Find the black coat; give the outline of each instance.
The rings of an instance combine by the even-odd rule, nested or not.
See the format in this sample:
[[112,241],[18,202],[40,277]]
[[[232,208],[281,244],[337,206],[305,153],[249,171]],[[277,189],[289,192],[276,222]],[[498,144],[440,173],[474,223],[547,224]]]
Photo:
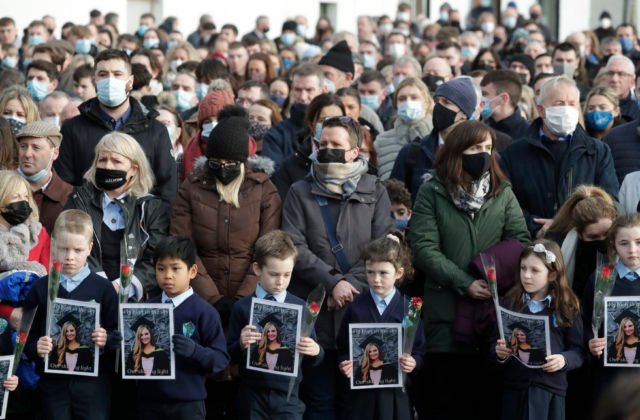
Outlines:
[[[398,373],[397,366],[390,364],[386,363],[377,368],[382,371],[379,384],[377,385],[385,385],[398,384]],[[363,374],[361,366],[357,366],[354,370],[354,386],[374,386],[374,384],[369,373],[373,370],[378,370],[375,368],[370,368],[366,378],[363,382]]]
[[[74,351],[67,351],[71,353],[77,353],[78,355],[77,361],[74,370],[76,372],[82,372],[86,373],[94,371],[98,368],[94,363],[93,355],[90,350],[86,345],[82,345]],[[63,356],[62,365],[57,366],[59,354],[55,348],[49,353],[49,369],[54,370],[67,370],[66,357]]]
[[640,118],[628,123],[612,128],[603,140],[610,148],[618,180],[621,184],[626,174],[640,170]]
[[[276,363],[273,370],[277,372],[293,373],[294,367],[294,357],[292,351],[286,347],[281,347],[274,351],[267,350],[266,353],[274,353],[278,355]],[[252,367],[256,367],[267,370],[269,369],[267,363],[266,354],[262,363],[258,363],[259,357],[258,346],[254,345],[252,349],[252,355],[251,353],[250,363]]]
[[[101,138],[113,131],[102,118],[99,101],[94,98],[83,103],[79,106],[80,114],[64,123],[61,129],[63,140],[61,144],[59,157],[54,163],[54,167],[61,178],[72,185],[82,185],[84,174],[90,167],[94,158],[94,150]],[[145,109],[137,100],[130,98],[131,113],[128,119],[119,131],[130,135],[136,139],[145,153],[156,178],[155,192],[167,202],[173,202],[177,189],[177,174],[174,158],[170,155],[171,145],[167,130],[162,123],[156,121],[157,111]]]
[[[151,373],[151,376],[166,376],[170,375],[170,360],[166,350],[157,347],[149,356],[153,357],[153,365]],[[144,372],[141,361],[140,368],[136,371],[134,369],[133,352],[128,357],[125,365],[126,369],[126,375],[144,376]]]
[[572,136],[557,176],[554,156],[542,142],[539,133],[543,121],[539,118],[532,123],[525,138],[514,142],[502,154],[502,167],[512,183],[512,187],[523,211],[530,232],[534,236],[541,226],[533,222],[534,217],[551,219],[576,187],[580,185],[596,185],[608,192],[616,201],[619,187],[610,150],[607,145],[591,137],[578,125]]

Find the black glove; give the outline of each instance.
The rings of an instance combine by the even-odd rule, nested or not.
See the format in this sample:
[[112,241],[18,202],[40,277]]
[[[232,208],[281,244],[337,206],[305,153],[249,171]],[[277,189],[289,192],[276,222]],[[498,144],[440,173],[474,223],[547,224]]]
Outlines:
[[191,339],[185,336],[177,334],[172,335],[172,340],[174,348],[174,352],[176,355],[188,358],[192,357],[195,352],[196,347],[196,343]]
[[229,321],[233,308],[234,304],[236,303],[236,299],[232,297],[228,296],[224,296],[214,304],[215,309],[217,310],[221,318],[222,325],[226,328],[228,325]]
[[121,347],[121,343],[123,338],[121,332],[118,330],[113,330],[108,334],[107,339],[106,347],[112,350],[115,350],[120,348]]

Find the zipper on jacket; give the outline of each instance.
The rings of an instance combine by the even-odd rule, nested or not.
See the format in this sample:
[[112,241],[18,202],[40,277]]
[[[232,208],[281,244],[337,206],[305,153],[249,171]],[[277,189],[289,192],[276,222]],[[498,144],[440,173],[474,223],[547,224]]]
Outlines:
[[567,175],[567,180],[568,184],[567,195],[571,194],[573,189],[572,186],[572,175],[573,167],[570,167],[568,172]]

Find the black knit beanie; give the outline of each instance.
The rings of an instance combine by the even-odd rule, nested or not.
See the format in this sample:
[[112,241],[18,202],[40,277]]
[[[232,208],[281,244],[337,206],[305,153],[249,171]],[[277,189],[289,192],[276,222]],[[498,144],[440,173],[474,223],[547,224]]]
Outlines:
[[207,158],[225,159],[243,162],[246,162],[249,153],[248,146],[249,139],[248,130],[249,124],[248,119],[234,116],[219,122],[213,130],[208,139],[205,153]]
[[333,67],[345,73],[355,73],[352,53],[346,41],[343,40],[334,45],[321,59],[318,64],[321,65],[325,65]]

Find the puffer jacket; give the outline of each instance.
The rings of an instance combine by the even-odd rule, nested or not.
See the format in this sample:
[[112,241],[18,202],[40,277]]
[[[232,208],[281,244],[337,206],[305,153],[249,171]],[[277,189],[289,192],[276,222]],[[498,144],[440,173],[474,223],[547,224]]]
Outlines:
[[413,124],[409,125],[399,118],[396,120],[393,128],[378,135],[374,143],[375,149],[378,155],[378,162],[377,166],[381,179],[385,180],[390,177],[397,155],[404,146],[410,144],[415,138],[422,138],[428,135],[433,129],[431,114]]
[[[153,263],[153,252],[158,243],[167,235],[169,223],[169,204],[154,195],[138,197],[128,195],[121,199],[115,200],[122,208],[125,221],[125,237],[132,235],[136,238],[139,250],[134,268],[134,275],[139,279],[143,286],[146,294],[150,296],[158,295],[161,291],[157,285]],[[75,188],[67,201],[66,209],[78,209],[87,213],[92,218],[94,243],[88,261],[91,271],[96,272],[104,271],[102,267],[102,259],[101,236],[103,217],[102,201],[104,192],[98,189],[88,182]]]
[[190,237],[196,245],[198,273],[196,277],[191,283],[195,291],[208,302],[215,303],[222,297],[244,297],[254,292],[257,282],[257,278],[250,267],[253,260],[254,244],[259,237],[280,227],[281,201],[276,189],[265,172],[273,169],[263,166],[267,160],[254,156],[247,161],[244,181],[240,189],[238,208],[220,200],[213,180],[205,171],[206,157],[196,160],[196,166],[180,188],[172,210],[170,234]]
[[468,295],[468,287],[475,279],[467,273],[468,264],[475,256],[501,241],[512,239],[525,243],[529,241],[529,235],[523,215],[516,198],[508,183],[504,183],[499,192],[493,197],[487,199],[474,218],[456,207],[446,188],[437,177],[428,180],[420,189],[414,206],[410,224],[411,231],[409,235],[415,267],[425,273],[424,304],[423,311],[427,344],[427,350],[433,352],[446,352],[473,351],[469,346],[454,340],[453,327],[456,315],[456,306],[461,296]]

